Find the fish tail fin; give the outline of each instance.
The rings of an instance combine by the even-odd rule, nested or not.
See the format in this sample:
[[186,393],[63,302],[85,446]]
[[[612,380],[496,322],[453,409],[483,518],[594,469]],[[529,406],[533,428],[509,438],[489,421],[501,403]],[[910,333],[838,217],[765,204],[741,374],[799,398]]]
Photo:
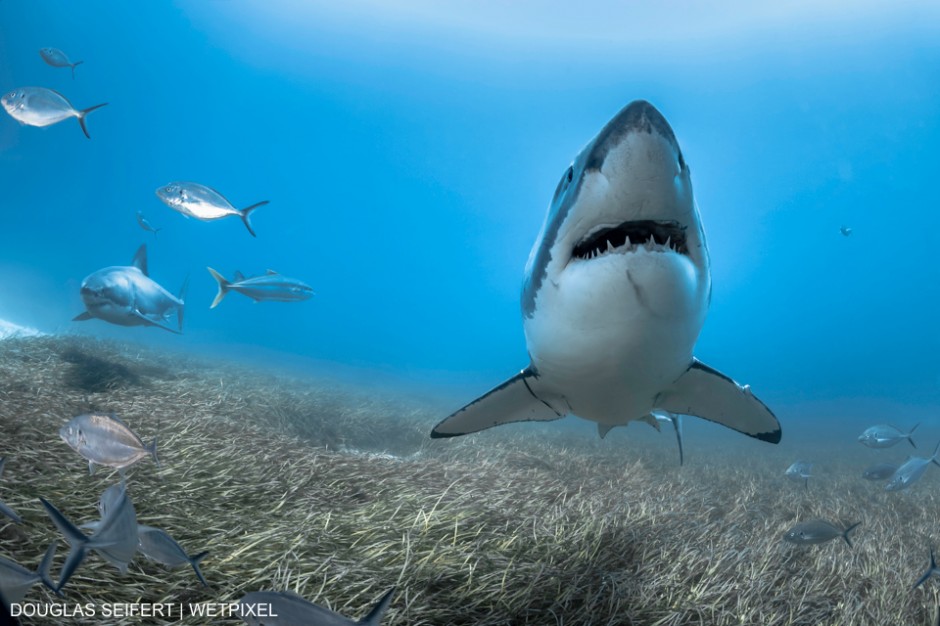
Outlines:
[[261,206],[268,204],[270,202],[266,200],[254,204],[241,210],[239,213],[246,227],[251,235],[257,237],[252,227],[250,220],[250,213]]
[[49,546],[36,572],[43,584],[49,589],[59,595],[62,595],[53,582],[51,578],[51,568],[53,560],[58,544],[58,540],[53,540]]
[[103,103],[85,109],[78,112],[78,120],[83,131],[86,137],[90,139],[90,135],[87,129],[85,119],[88,114],[93,111],[105,106],[109,103]]
[[920,423],[918,423],[912,428],[911,429],[907,435],[907,439],[914,448],[916,449],[916,445],[912,437],[915,430],[919,427]]
[[378,626],[383,615],[391,601],[393,595],[396,589],[394,587],[384,594],[369,613],[369,614],[357,622],[359,625],[366,626]]
[[78,61],[72,64],[71,65],[71,70],[73,81],[75,77],[75,68],[79,65],[84,63],[84,61]]
[[933,548],[931,546],[930,551],[930,563],[928,568],[926,571],[918,580],[913,586],[912,589],[915,589],[921,585],[927,580],[934,574],[937,573],[937,569],[934,552]]
[[155,464],[158,468],[162,467],[157,454],[157,444],[158,438],[156,435],[153,440],[146,448],[146,449],[150,454]]
[[218,293],[209,308],[215,308],[222,300],[228,292],[231,283],[228,281],[220,274],[211,267],[207,267],[207,269],[218,284]]
[[850,548],[854,547],[849,538],[849,533],[862,523],[861,521],[853,524],[847,527],[844,531],[842,535],[843,538]]
[[182,333],[184,320],[185,300],[188,288],[190,277],[188,273],[177,295],[180,302],[177,308],[178,330]]
[[62,567],[58,584],[54,588],[56,592],[60,591],[83,560],[86,554],[89,539],[54,506],[44,498],[40,497],[41,502],[54,524],[65,537],[71,548],[65,563]]
[[208,555],[210,551],[204,551],[188,558],[197,576],[200,581],[205,587],[210,587],[203,575],[199,566],[200,561]]

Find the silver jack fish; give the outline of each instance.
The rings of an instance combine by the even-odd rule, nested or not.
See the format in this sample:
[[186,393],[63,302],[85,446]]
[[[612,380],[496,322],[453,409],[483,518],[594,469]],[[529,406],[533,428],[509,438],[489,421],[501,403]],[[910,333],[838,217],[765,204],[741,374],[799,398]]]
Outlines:
[[890,478],[897,470],[899,466],[893,463],[880,463],[871,466],[865,469],[862,475],[864,479],[872,481],[884,480]]
[[87,138],[91,138],[86,126],[85,118],[91,112],[109,104],[103,103],[81,110],[75,109],[65,96],[53,90],[40,87],[23,87],[10,92],[0,98],[0,102],[8,114],[18,121],[26,125],[38,127],[45,127],[73,117],[77,118],[82,130]]
[[58,541],[53,541],[49,546],[37,570],[31,571],[11,560],[0,556],[0,595],[7,604],[19,603],[34,584],[41,581],[51,591],[56,591],[57,587],[50,579],[50,570]]
[[268,270],[264,275],[247,278],[236,270],[233,282],[229,281],[209,266],[208,270],[218,284],[218,292],[210,307],[215,308],[230,290],[240,293],[258,302],[263,300],[268,301],[290,302],[307,300],[314,295],[312,288],[299,280],[283,276],[272,270]]
[[784,536],[784,540],[791,543],[802,545],[821,544],[839,537],[843,538],[851,549],[852,545],[848,534],[857,527],[861,522],[853,524],[844,529],[822,519],[811,520],[794,525]]
[[44,61],[50,66],[60,68],[67,67],[71,68],[72,78],[75,79],[75,67],[84,61],[71,62],[67,55],[62,51],[56,48],[50,47],[44,47],[39,50],[39,54]]
[[123,484],[109,488],[114,490],[113,503],[91,536],[87,536],[64,516],[54,505],[42,498],[40,500],[53,522],[71,546],[71,550],[62,568],[56,590],[61,590],[74,572],[81,564],[89,550],[93,550],[110,563],[116,566],[121,573],[125,573],[138,548],[136,512]]
[[911,457],[896,470],[889,480],[885,487],[885,491],[898,491],[906,489],[916,482],[922,477],[928,466],[932,463],[940,466],[940,462],[937,458],[940,451],[940,443],[939,441],[931,457]]
[[156,235],[161,228],[154,228],[144,216],[140,210],[136,212],[137,221],[141,228]]
[[168,567],[173,568],[186,564],[192,567],[201,583],[209,587],[199,567],[199,562],[210,553],[205,551],[191,556],[164,530],[144,525],[138,525],[139,550],[145,557]]
[[875,425],[867,429],[858,437],[858,441],[867,447],[880,449],[891,447],[903,440],[907,440],[915,449],[917,447],[912,438],[913,433],[920,424],[916,424],[909,432],[905,433],[892,425]]
[[808,479],[812,477],[811,473],[812,464],[807,462],[797,461],[792,464],[785,472],[786,477],[795,481],[804,481],[804,487],[808,486]]
[[[178,334],[182,332],[187,280],[176,297],[148,276],[146,244],[138,249],[130,266],[112,266],[94,272],[83,280],[80,293],[87,310],[75,317],[72,321],[83,321],[96,318],[121,326],[153,326]],[[164,324],[173,311],[177,313],[178,331]]]
[[612,427],[647,418],[654,409],[704,418],[767,442],[778,443],[782,434],[775,415],[744,386],[694,358],[692,352],[705,318],[711,294],[709,259],[703,228],[693,197],[690,172],[671,127],[659,111],[645,101],[634,101],[617,114],[581,152],[560,178],[544,224],[528,260],[522,294],[522,318],[530,364],[521,372],[441,421],[431,432],[432,437],[454,437],[510,422],[555,420],[569,414],[598,423],[600,434]]
[[201,184],[190,182],[173,182],[157,189],[156,194],[166,205],[188,217],[192,217],[205,221],[210,221],[232,216],[239,216],[252,236],[256,236],[250,221],[250,213],[259,207],[268,204],[267,200],[256,203],[240,210],[235,208],[225,197],[215,190]]
[[[298,595],[291,592],[250,592],[238,601],[242,608],[240,618],[250,626],[261,626],[269,624],[277,624],[287,626],[378,626],[390,602],[394,591],[394,587],[382,597],[367,616],[357,621],[350,619],[304,599]],[[266,606],[276,618],[252,614],[252,607]]]
[[95,464],[122,470],[150,455],[159,468],[159,463],[156,451],[157,439],[148,445],[121,420],[114,415],[96,414],[84,414],[70,420],[58,430],[60,437],[74,450],[88,460],[90,473],[94,474]]

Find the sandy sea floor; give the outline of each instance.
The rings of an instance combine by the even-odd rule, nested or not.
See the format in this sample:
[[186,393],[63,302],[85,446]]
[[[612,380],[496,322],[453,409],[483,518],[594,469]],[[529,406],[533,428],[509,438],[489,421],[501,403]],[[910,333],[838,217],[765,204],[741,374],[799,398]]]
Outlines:
[[[438,406],[324,380],[253,371],[243,366],[90,339],[41,337],[0,341],[0,455],[6,457],[0,499],[22,516],[22,525],[0,520],[0,554],[34,569],[49,543],[60,536],[37,499],[42,495],[76,523],[96,518],[99,493],[119,480],[117,473],[101,470],[89,477],[85,461],[58,438],[58,430],[69,418],[93,410],[115,412],[148,442],[157,435],[161,469],[147,459],[127,471],[128,490],[140,523],[164,528],[190,553],[210,550],[201,567],[211,587],[202,587],[189,567],[170,570],[138,556],[125,574],[92,553],[57,598],[37,584],[25,603],[228,603],[253,590],[288,589],[358,620],[389,587],[397,588],[384,625],[687,625],[918,625],[935,623],[940,577],[911,590],[927,566],[929,545],[940,537],[940,470],[933,469],[909,492],[892,494],[859,477],[873,452],[848,443],[843,448],[807,438],[803,449],[762,444],[731,433],[687,430],[687,460],[680,468],[671,431],[658,434],[642,424],[616,430],[602,441],[586,432],[524,424],[451,440],[429,440],[428,431],[443,416]],[[860,521],[851,549],[839,539],[819,546],[795,547],[780,540],[790,525],[819,516],[844,525]],[[98,616],[23,620],[27,624],[242,623],[236,619],[104,619]],[[783,478],[783,470],[800,455],[826,459],[808,488]],[[68,550],[61,544],[51,572],[56,579]]]

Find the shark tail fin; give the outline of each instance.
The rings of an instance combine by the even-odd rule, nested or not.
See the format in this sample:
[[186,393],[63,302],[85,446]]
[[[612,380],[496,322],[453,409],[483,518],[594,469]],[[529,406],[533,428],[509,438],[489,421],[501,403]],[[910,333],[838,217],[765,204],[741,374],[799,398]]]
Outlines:
[[65,537],[71,548],[67,558],[61,569],[59,581],[54,590],[58,593],[64,586],[83,560],[87,552],[87,546],[89,539],[54,506],[44,498],[40,497],[41,502],[54,524]]
[[85,118],[91,112],[105,106],[109,103],[103,103],[85,109],[80,111],[78,111],[77,115],[80,126],[86,137],[90,139],[90,135],[87,129]]
[[692,363],[685,373],[668,389],[662,393],[656,403],[657,407],[673,413],[695,416],[715,422],[755,438],[772,443],[778,443],[781,438],[780,424],[769,408],[753,395],[748,386],[741,386],[732,379],[694,358]]
[[556,409],[539,393],[545,390],[538,376],[530,367],[521,372],[449,416],[436,425],[430,434],[432,438],[453,437],[471,433],[502,424],[525,421],[549,421],[563,418],[565,413]]
[[250,220],[250,213],[261,206],[268,204],[270,201],[265,200],[249,206],[239,211],[241,217],[247,229],[252,236],[256,237],[256,234],[253,229]]
[[394,587],[384,594],[369,613],[369,614],[357,622],[359,625],[366,626],[378,626],[382,617],[389,605],[396,589]]
[[189,561],[201,583],[206,587],[210,587],[203,575],[199,566],[199,564],[203,558],[205,558],[209,553],[209,551],[204,551],[200,553],[189,557]]
[[71,69],[72,77],[73,81],[75,78],[75,68],[79,65],[84,63],[84,61],[78,61],[70,65]]
[[861,524],[861,522],[857,522],[852,524],[845,529],[842,535],[843,538],[850,548],[854,547],[851,542],[849,537],[849,533]]
[[231,283],[228,281],[220,274],[211,267],[207,267],[207,269],[218,284],[218,292],[209,309],[216,307],[223,299],[229,290]]

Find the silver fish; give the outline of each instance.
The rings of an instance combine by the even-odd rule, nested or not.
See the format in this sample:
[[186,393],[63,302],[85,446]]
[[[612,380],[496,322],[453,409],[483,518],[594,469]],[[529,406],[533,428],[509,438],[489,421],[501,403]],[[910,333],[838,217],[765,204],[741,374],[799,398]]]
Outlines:
[[810,473],[812,466],[812,464],[800,461],[796,461],[785,472],[786,477],[795,481],[804,481],[804,487],[808,486],[808,479],[813,476]]
[[56,590],[61,590],[84,559],[89,549],[93,550],[106,560],[117,567],[121,573],[125,573],[138,548],[138,543],[136,514],[133,505],[123,485],[119,485],[116,494],[116,499],[91,536],[87,536],[64,516],[54,505],[42,498],[40,500],[55,525],[65,537],[72,548],[62,568]]
[[108,104],[104,103],[80,110],[75,109],[65,96],[53,90],[40,87],[23,87],[13,90],[0,98],[0,102],[8,114],[18,121],[24,124],[37,127],[45,127],[73,117],[77,118],[82,130],[86,137],[90,138],[86,125],[85,118],[91,112]]
[[848,534],[862,522],[853,524],[844,529],[822,519],[818,519],[796,524],[783,537],[784,541],[801,545],[819,544],[827,542],[838,537],[842,537],[848,545],[853,547]]
[[851,235],[853,231],[853,229],[847,226],[844,225],[840,227],[840,231],[842,235],[847,237]]
[[[22,523],[22,519],[17,515],[14,510],[0,500],[0,515],[4,515],[10,518],[16,523]],[[5,457],[0,459],[0,475],[2,475],[3,470],[5,463]]]
[[210,221],[236,215],[240,217],[251,235],[256,236],[250,221],[250,213],[259,207],[268,204],[267,200],[256,203],[240,210],[235,208],[228,200],[215,190],[201,184],[190,182],[172,182],[156,190],[156,195],[168,206],[186,216],[206,221]]
[[156,235],[161,228],[154,228],[144,216],[141,211],[137,211],[136,215],[139,226],[146,231],[154,233]]
[[[242,606],[240,618],[250,626],[264,626],[275,623],[279,626],[378,626],[390,602],[395,589],[393,588],[384,594],[367,616],[358,621],[353,620],[306,600],[293,592],[252,592],[247,594],[238,601]],[[251,609],[260,606],[270,609],[271,616],[253,615]]]
[[199,562],[210,553],[206,551],[190,556],[165,530],[139,524],[137,528],[140,552],[146,557],[168,567],[173,568],[186,564],[191,565],[201,583],[205,586],[209,587],[199,567]]
[[84,61],[71,62],[67,55],[62,51],[56,48],[50,47],[44,47],[39,50],[39,54],[44,61],[50,66],[59,68],[66,67],[71,68],[72,78],[75,79],[75,67]]
[[897,470],[899,466],[893,463],[880,463],[867,468],[863,473],[863,478],[870,481],[884,480],[890,478]]
[[858,441],[867,447],[880,449],[890,447],[905,439],[915,448],[917,447],[912,438],[913,433],[920,424],[915,425],[909,432],[905,433],[893,426],[884,424],[873,426],[867,429],[858,437]]
[[0,595],[7,604],[19,603],[34,584],[40,581],[51,590],[56,591],[56,586],[50,579],[50,569],[58,542],[54,540],[48,548],[37,570],[31,571],[11,560],[0,556]]
[[230,290],[238,292],[258,302],[263,300],[284,302],[299,301],[307,300],[314,295],[312,288],[299,280],[283,276],[269,269],[264,275],[247,278],[239,272],[235,272],[234,281],[229,281],[209,266],[208,270],[218,283],[218,292],[210,308],[215,308]]
[[[182,332],[185,303],[185,296],[188,280],[185,281],[177,297],[173,295],[149,277],[148,273],[146,245],[142,245],[137,251],[130,266],[110,266],[92,273],[83,280],[80,291],[86,311],[76,316],[72,321],[84,321],[97,318],[113,324],[125,326],[153,326],[177,334]],[[171,328],[164,323],[175,310],[177,315],[178,331]]]
[[933,455],[929,458],[923,457],[911,457],[897,469],[888,482],[885,487],[885,491],[898,491],[906,489],[921,478],[928,466],[932,463],[940,465],[937,459],[938,453],[940,453],[940,443],[939,441]]
[[60,437],[73,449],[89,461],[89,472],[94,474],[95,464],[122,470],[150,455],[159,468],[159,462],[156,452],[156,437],[150,445],[145,445],[139,436],[131,430],[129,426],[114,415],[92,413],[80,415],[68,421],[59,431]]

